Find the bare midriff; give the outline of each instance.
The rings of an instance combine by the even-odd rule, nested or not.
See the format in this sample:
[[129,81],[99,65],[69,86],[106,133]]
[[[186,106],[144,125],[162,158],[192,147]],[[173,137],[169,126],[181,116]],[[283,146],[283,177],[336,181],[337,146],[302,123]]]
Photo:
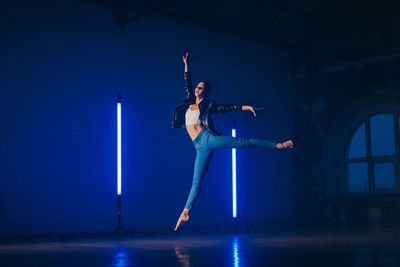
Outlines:
[[195,140],[198,135],[200,132],[204,127],[199,124],[195,124],[191,125],[187,125],[186,128],[188,133],[192,140]]
[[[190,125],[186,125],[186,128],[189,135],[192,140],[195,140],[198,135],[200,132],[204,127],[200,124],[194,124]],[[192,107],[196,105],[194,105],[189,107],[191,110],[196,110],[199,108]]]

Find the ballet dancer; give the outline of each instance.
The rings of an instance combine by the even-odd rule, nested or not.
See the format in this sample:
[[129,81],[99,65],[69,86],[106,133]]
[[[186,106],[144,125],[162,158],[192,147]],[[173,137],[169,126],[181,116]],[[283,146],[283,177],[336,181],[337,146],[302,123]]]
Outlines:
[[184,208],[176,224],[175,231],[179,228],[182,222],[187,222],[190,218],[189,213],[198,194],[201,181],[207,170],[214,150],[222,148],[260,148],[283,149],[293,149],[293,142],[290,140],[280,143],[274,141],[255,139],[238,138],[225,135],[222,135],[214,129],[213,122],[210,117],[213,113],[221,113],[241,111],[251,111],[256,118],[256,110],[263,109],[247,105],[233,104],[219,104],[216,102],[208,99],[212,89],[211,85],[205,81],[200,81],[193,92],[191,75],[189,71],[189,54],[187,51],[183,58],[185,66],[184,78],[185,82],[186,99],[175,107],[172,126],[174,128],[186,128],[189,135],[192,140],[196,150],[196,157],[192,185]]

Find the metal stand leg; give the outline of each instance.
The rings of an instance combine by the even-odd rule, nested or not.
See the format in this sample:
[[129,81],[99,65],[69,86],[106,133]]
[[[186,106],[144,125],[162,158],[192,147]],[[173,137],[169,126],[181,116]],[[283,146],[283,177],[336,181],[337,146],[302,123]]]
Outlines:
[[121,221],[121,195],[118,195],[118,225],[115,229],[112,234],[112,237],[120,237],[124,235],[128,235],[132,237],[134,237],[134,232],[127,229],[123,227],[122,228]]
[[248,234],[252,233],[256,233],[256,230],[253,224],[241,208],[239,211],[236,218],[232,218],[231,216],[226,216],[222,222],[214,229],[213,233],[215,233],[221,229],[224,225],[231,225],[232,223],[233,228],[233,232],[235,235],[238,234],[240,226],[244,226],[246,229]]

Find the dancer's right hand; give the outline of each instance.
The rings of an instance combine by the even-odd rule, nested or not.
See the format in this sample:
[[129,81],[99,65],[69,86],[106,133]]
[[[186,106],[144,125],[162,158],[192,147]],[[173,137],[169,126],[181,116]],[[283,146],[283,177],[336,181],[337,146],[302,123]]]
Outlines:
[[187,66],[189,59],[189,54],[187,51],[184,57],[183,55],[183,61]]

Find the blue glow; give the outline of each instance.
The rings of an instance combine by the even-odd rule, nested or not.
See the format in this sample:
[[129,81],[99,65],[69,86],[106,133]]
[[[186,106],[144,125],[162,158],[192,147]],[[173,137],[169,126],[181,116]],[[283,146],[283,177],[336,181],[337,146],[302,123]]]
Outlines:
[[133,266],[132,261],[131,263],[128,256],[130,255],[126,252],[126,250],[122,248],[118,248],[118,250],[114,253],[113,257],[113,261],[112,266],[116,267],[120,267]]
[[[237,208],[236,189],[236,150],[234,147],[232,150],[232,198],[233,204],[232,202],[233,208],[233,218],[236,218],[237,216]],[[236,130],[234,129],[232,129],[232,137],[236,137]]]
[[234,267],[238,267],[239,265],[239,251],[238,238],[236,235],[233,240],[233,265]]
[[117,145],[117,180],[118,178],[117,193],[119,195],[121,195],[121,103],[117,103],[117,134],[118,138]]

